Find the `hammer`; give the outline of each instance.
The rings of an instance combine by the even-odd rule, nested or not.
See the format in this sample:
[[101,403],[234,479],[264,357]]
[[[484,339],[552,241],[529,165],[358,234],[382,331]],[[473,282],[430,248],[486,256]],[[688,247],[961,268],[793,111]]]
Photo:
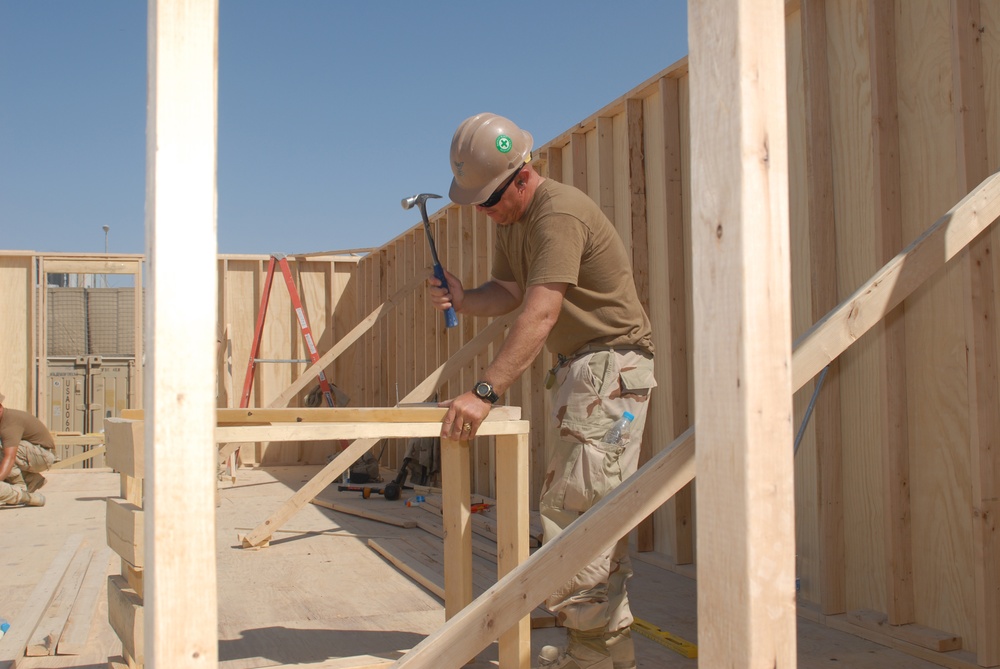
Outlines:
[[[425,205],[427,198],[440,198],[440,195],[423,193],[409,197],[405,198],[400,202],[404,210],[408,210],[416,205],[420,210],[426,235],[432,256],[434,276],[438,279],[443,287],[448,287],[444,272],[437,255],[434,241],[432,235]],[[444,314],[446,327],[451,328],[458,325],[457,315],[453,307],[449,307]]]

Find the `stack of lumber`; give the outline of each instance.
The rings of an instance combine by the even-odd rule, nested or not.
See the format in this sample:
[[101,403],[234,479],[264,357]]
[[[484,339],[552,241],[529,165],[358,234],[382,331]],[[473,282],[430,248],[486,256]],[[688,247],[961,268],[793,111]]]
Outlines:
[[120,560],[120,573],[108,577],[108,613],[111,626],[122,643],[122,658],[112,658],[110,665],[135,669],[144,666],[143,621],[143,572],[144,566],[143,543],[143,486],[144,466],[143,421],[110,418],[105,420],[106,457],[109,466],[121,474],[121,497],[107,499],[106,521],[108,546]]
[[110,566],[110,551],[105,547],[93,549],[78,535],[72,535],[50,565],[44,576],[34,589],[26,605],[11,622],[11,627],[0,643],[0,669],[14,669],[21,658],[55,655],[80,655],[86,646],[92,624],[97,617],[100,603]]

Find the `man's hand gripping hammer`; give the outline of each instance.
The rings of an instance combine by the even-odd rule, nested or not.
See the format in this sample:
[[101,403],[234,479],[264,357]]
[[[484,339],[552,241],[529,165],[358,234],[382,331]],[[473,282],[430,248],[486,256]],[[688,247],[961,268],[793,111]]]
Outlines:
[[[440,195],[424,193],[402,199],[401,204],[404,210],[409,210],[415,205],[419,208],[432,257],[434,275],[444,288],[448,286],[443,269],[438,258],[425,206],[426,200],[430,198],[440,198]],[[449,307],[444,314],[446,327],[451,328],[458,325],[457,315],[453,307]]]

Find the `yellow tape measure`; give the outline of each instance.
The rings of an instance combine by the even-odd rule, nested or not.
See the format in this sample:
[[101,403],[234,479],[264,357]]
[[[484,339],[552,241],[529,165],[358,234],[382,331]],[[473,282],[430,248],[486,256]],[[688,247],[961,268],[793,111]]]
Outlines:
[[631,627],[633,631],[653,640],[687,658],[698,658],[697,646],[677,636],[663,630],[642,619],[635,617]]

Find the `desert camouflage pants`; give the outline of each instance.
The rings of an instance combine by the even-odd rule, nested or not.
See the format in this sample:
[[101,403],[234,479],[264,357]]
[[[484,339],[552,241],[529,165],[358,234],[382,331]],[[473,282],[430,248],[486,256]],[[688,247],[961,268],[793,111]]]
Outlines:
[[17,504],[20,497],[20,491],[28,489],[30,483],[41,476],[41,472],[48,470],[56,460],[53,452],[41,446],[22,440],[19,445],[15,459],[15,464],[5,481],[0,482],[0,504]]
[[[554,436],[549,441],[553,446],[541,492],[540,506],[545,542],[549,541],[636,471],[650,392],[655,385],[652,356],[642,351],[633,350],[615,351],[602,350],[575,357],[557,370],[553,402]],[[546,601],[547,607],[556,613],[560,625],[580,630],[604,629],[614,631],[630,625],[632,620],[625,584],[632,575],[627,536],[606,548],[597,559],[557,588]],[[634,417],[629,437],[622,445],[611,445],[601,441],[608,430],[628,410]]]

